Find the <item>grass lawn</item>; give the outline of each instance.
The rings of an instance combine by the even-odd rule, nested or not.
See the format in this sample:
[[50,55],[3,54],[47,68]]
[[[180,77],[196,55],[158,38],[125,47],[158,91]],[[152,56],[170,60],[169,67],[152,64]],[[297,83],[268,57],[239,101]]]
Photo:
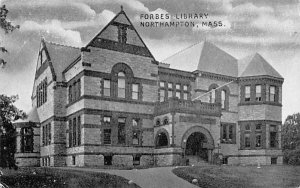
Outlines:
[[52,168],[23,168],[16,171],[13,170],[1,169],[4,174],[0,179],[0,180],[6,184],[10,187],[35,188],[51,187],[60,188],[66,188],[89,187],[98,187],[113,188],[117,187],[126,188],[138,188],[137,184],[128,184],[128,180],[122,177],[117,176],[104,173],[98,173],[84,172],[65,170],[58,169]]
[[190,182],[194,179],[197,179],[198,181],[197,185],[202,188],[236,188],[245,187],[250,188],[254,187],[261,188],[296,188],[300,187],[300,166],[288,166],[284,165],[280,166],[263,166],[259,169],[255,166],[217,166],[213,165],[202,167],[201,166],[195,167],[187,167],[177,168],[173,170],[173,173],[182,178]]

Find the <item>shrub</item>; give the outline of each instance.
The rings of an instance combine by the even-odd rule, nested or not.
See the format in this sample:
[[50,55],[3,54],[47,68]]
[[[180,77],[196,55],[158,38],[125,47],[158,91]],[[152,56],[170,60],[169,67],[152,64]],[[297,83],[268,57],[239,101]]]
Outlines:
[[300,149],[296,149],[298,150],[285,150],[284,153],[284,163],[291,165],[300,165]]

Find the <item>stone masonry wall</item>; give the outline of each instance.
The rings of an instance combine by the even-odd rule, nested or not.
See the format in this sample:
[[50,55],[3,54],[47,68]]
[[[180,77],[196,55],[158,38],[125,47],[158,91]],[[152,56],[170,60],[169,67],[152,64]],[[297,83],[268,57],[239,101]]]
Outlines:
[[248,105],[246,106],[240,106],[239,109],[239,119],[240,121],[255,120],[265,120],[282,121],[282,110],[280,106],[264,105]]
[[131,155],[114,155],[113,157],[112,164],[118,166],[132,166],[133,164],[133,156]]
[[90,46],[91,52],[84,52],[83,55],[83,62],[90,63],[92,67],[85,67],[85,69],[90,70],[103,72],[107,73],[111,73],[112,68],[116,63],[120,63],[121,62],[127,64],[132,70],[134,74],[134,77],[142,78],[156,81],[156,77],[153,77],[152,74],[158,75],[158,66],[150,62],[154,59],[148,57],[140,56],[132,54],[119,52],[110,50],[103,49],[91,47]]

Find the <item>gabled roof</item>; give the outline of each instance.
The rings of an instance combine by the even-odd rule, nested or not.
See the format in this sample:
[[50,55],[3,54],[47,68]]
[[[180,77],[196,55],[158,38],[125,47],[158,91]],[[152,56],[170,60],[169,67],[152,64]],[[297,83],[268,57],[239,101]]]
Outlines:
[[240,77],[259,76],[270,76],[278,78],[284,78],[264,59],[260,54],[256,53],[255,54],[248,56],[239,60],[238,64],[239,74],[238,76]]
[[237,67],[237,60],[232,56],[222,50],[210,42],[204,41],[191,46],[165,60],[164,63],[167,63],[171,65],[171,68],[176,68],[187,71],[194,71],[196,70],[218,74],[235,77],[237,77],[238,72]]
[[26,122],[40,123],[40,120],[38,114],[37,109],[38,108],[34,107],[27,113],[27,118],[25,119],[20,119],[14,122],[15,123],[28,123]]
[[[85,47],[86,48],[91,47],[89,46],[95,47],[112,50],[116,50],[122,52],[135,54],[153,58],[155,61],[154,57],[142,39],[132,23],[126,14],[123,10],[122,6],[121,11],[97,34],[96,35]],[[121,43],[117,40],[119,40],[118,35],[118,27],[120,26],[125,27],[127,32],[127,39],[126,43]]]
[[59,44],[54,43],[50,42],[44,41],[44,43],[50,59],[50,61],[54,70],[54,73],[56,77],[56,81],[63,81],[62,74],[63,71],[76,59],[80,56],[80,48],[73,47]]

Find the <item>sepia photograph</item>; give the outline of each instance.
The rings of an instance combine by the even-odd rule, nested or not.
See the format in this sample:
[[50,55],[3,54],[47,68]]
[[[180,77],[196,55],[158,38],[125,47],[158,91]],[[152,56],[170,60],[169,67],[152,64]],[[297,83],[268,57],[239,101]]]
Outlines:
[[300,0],[105,0],[0,0],[0,188],[41,188],[45,187],[68,188],[95,187],[120,188],[300,188]]

